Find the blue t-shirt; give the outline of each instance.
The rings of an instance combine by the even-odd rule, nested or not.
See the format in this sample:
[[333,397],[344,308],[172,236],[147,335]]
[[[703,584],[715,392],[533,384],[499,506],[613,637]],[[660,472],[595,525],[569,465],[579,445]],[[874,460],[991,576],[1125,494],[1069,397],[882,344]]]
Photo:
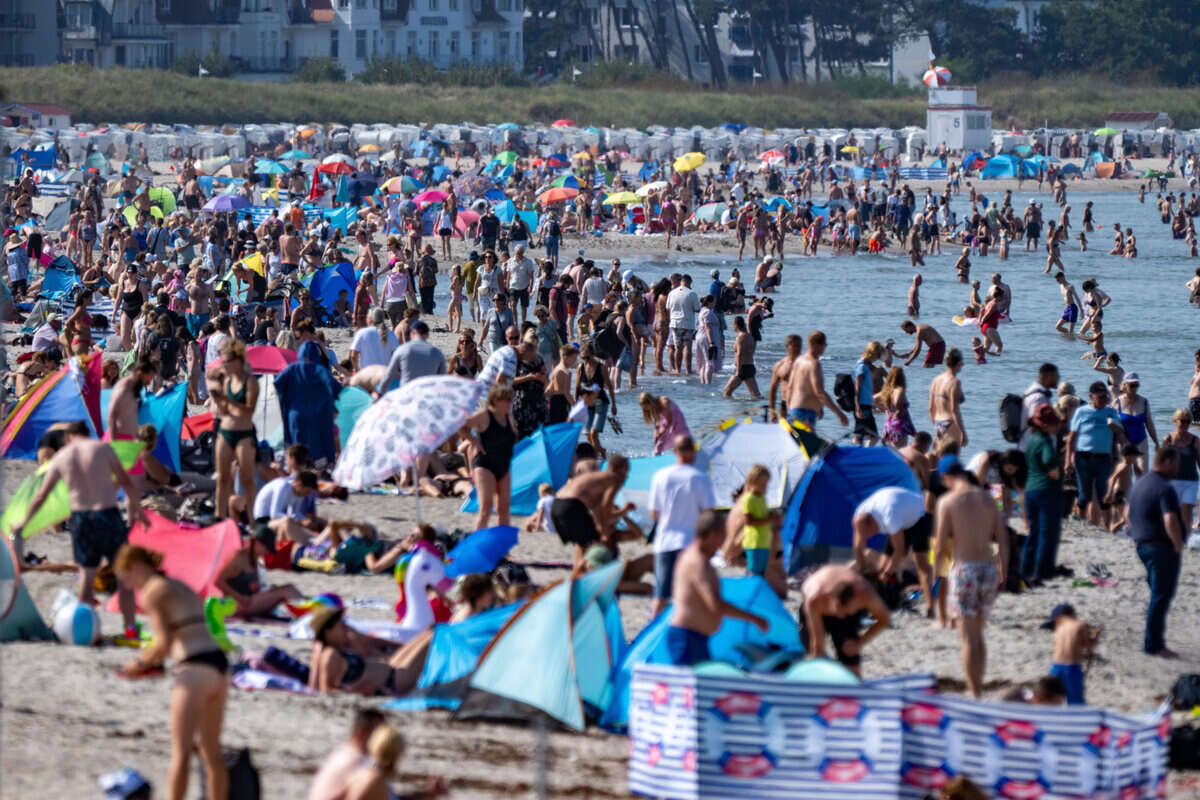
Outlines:
[[869,412],[873,406],[873,382],[869,366],[865,360],[859,360],[854,367],[852,375],[856,380],[861,376],[862,380],[859,392],[859,403],[865,411]]
[[718,279],[714,279],[710,284],[708,293],[716,300],[720,297],[722,289],[725,285]]
[[1076,451],[1081,452],[1110,454],[1113,443],[1113,433],[1108,422],[1120,424],[1119,414],[1110,407],[1096,409],[1089,405],[1082,405],[1075,411],[1070,424],[1070,431],[1076,433]]

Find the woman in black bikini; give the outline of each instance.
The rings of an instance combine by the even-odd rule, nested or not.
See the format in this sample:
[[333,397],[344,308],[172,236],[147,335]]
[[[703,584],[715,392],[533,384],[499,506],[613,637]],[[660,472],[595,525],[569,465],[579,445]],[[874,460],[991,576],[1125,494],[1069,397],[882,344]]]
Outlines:
[[239,471],[246,509],[253,509],[256,491],[254,471],[257,448],[257,438],[252,419],[259,391],[258,382],[245,363],[245,344],[238,340],[230,340],[223,349],[219,382],[208,390],[217,411],[217,434],[215,454],[217,477],[215,500],[215,513],[219,519],[230,515],[229,501],[233,490],[233,470],[235,461]]
[[382,660],[398,649],[396,644],[358,633],[344,622],[344,609],[325,607],[313,612],[311,622],[314,638],[310,668],[309,688],[322,692],[343,691],[369,696],[384,694],[398,694],[400,690],[411,688],[414,680],[406,679],[397,684],[398,671]]
[[475,454],[471,462],[478,495],[479,508],[476,519],[476,530],[487,527],[494,500],[499,525],[508,525],[510,517],[511,483],[510,467],[513,448],[517,438],[516,427],[511,414],[513,390],[507,385],[496,385],[489,391],[487,408],[467,419],[466,428]]
[[229,683],[227,658],[209,632],[204,613],[203,602],[188,585],[159,573],[160,555],[138,546],[124,545],[118,553],[113,566],[120,582],[138,592],[139,602],[148,615],[154,632],[153,643],[120,670],[123,677],[143,677],[158,671],[168,655],[175,661],[174,682],[170,702],[171,758],[166,796],[171,800],[182,800],[187,793],[190,754],[195,746],[204,765],[208,797],[225,798],[228,791],[228,777],[220,749],[220,738]]
[[140,278],[138,277],[137,264],[131,262],[126,266],[126,270],[120,279],[117,287],[122,309],[120,328],[120,333],[123,350],[129,351],[133,343],[133,331],[135,321],[140,314],[145,298]]

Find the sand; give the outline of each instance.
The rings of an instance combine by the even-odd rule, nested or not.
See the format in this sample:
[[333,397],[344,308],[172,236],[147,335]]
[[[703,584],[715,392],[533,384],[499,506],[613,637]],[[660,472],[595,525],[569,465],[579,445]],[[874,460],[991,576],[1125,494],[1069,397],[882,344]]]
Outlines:
[[[115,672],[134,652],[121,647],[85,648],[49,643],[12,643],[0,646],[0,798],[97,796],[96,777],[125,765],[134,765],[162,789],[169,757],[167,707],[170,680],[123,681]],[[1075,522],[1067,522],[1059,560],[1082,575],[1091,563],[1107,564],[1118,584],[1112,588],[1071,588],[1064,579],[1019,595],[1002,595],[988,629],[987,694],[996,697],[1017,682],[1035,680],[1049,669],[1051,635],[1037,628],[1056,602],[1072,601],[1082,618],[1105,628],[1088,680],[1088,695],[1092,703],[1126,711],[1147,710],[1158,704],[1179,673],[1200,669],[1200,572],[1194,552],[1186,553],[1180,585],[1168,622],[1168,642],[1183,658],[1170,662],[1143,656],[1140,647],[1148,589],[1131,541]],[[392,715],[409,742],[397,785],[402,792],[423,775],[444,775],[455,798],[534,797],[542,779],[550,796],[581,798],[626,797],[627,739],[593,730],[583,734],[549,733],[545,775],[541,777],[537,732],[521,726],[455,722],[443,711]],[[262,776],[265,797],[301,798],[322,758],[345,737],[353,708],[371,702],[354,696],[311,696],[231,690],[222,742],[227,749],[249,748]],[[935,627],[917,614],[899,613],[892,627],[869,646],[863,667],[867,677],[933,670],[945,692],[962,693],[964,685],[957,633]],[[414,503],[407,497],[353,494],[346,504],[322,504],[322,515],[374,522],[386,537],[400,537],[414,523]],[[308,596],[329,590],[348,598],[395,601],[396,587],[390,576],[358,577],[272,572],[273,583],[293,583]],[[561,251],[568,256],[583,247],[596,262],[625,254],[666,252],[662,237],[568,235]],[[571,552],[549,533],[523,533],[510,558],[519,562],[567,561]],[[73,586],[73,576],[35,572],[23,576],[36,604],[45,615],[60,588]],[[422,500],[422,519],[447,529],[472,527],[472,516],[457,512],[460,500]],[[728,252],[737,248],[732,234],[688,235],[678,242],[681,252]],[[620,601],[626,634],[631,639],[649,621],[650,599],[627,596]],[[57,561],[70,561],[69,538],[63,533],[46,533],[27,543],[27,549]],[[2,463],[0,499],[6,501],[33,464],[9,461]],[[304,642],[234,636],[237,644],[254,651],[275,643],[308,660]],[[1072,191],[1135,191],[1138,181],[1072,181]],[[1173,774],[1169,797],[1200,797],[1188,778]],[[565,569],[532,569],[534,580],[543,584],[566,576]],[[982,182],[989,195],[1017,188],[1015,181]],[[103,613],[103,628],[109,634],[120,629],[119,615]],[[452,335],[438,331],[432,339],[448,353],[453,351]],[[356,615],[383,618],[387,612],[355,610]],[[346,332],[333,332],[333,344],[344,344]],[[455,258],[466,256],[463,244],[455,241]],[[624,551],[632,557],[647,549],[636,545]],[[202,796],[194,779],[188,797]]]

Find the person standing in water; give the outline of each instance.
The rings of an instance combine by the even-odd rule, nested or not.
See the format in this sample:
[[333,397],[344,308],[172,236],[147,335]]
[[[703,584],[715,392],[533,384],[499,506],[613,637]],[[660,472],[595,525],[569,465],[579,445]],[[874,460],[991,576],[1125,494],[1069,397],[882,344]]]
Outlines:
[[956,442],[963,447],[967,446],[968,439],[962,417],[961,405],[964,399],[960,380],[957,376],[963,366],[963,355],[957,348],[952,348],[946,356],[946,369],[931,382],[929,390],[929,414],[938,440],[948,439]]
[[[1055,274],[1055,279],[1058,284],[1064,303],[1064,309],[1054,329],[1061,333],[1066,332],[1072,339],[1075,334],[1075,326],[1079,316],[1079,300],[1074,286],[1066,280],[1064,271],[1060,271]],[[1067,332],[1063,330],[1064,325],[1070,326]]]

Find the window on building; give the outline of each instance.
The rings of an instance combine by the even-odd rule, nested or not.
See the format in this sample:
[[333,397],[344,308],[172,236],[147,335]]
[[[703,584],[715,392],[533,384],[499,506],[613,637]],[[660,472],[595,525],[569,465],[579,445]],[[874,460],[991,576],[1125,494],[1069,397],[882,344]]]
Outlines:
[[623,27],[632,27],[637,25],[638,17],[638,9],[631,6],[626,6],[618,9],[618,24]]
[[406,56],[409,58],[414,58],[417,56],[418,42],[418,36],[416,31],[408,31],[407,36],[407,43]]
[[117,65],[125,65],[126,61],[126,48],[122,44],[115,47],[114,63]]
[[338,0],[338,7],[341,9],[350,9],[350,0]]
[[171,11],[171,0],[157,0],[157,8],[159,12],[168,13]]
[[452,31],[450,34],[449,44],[448,46],[450,55],[452,60],[456,61],[459,59],[460,51],[460,41],[461,35],[459,31]]
[[367,32],[364,28],[356,31],[355,36],[355,57],[359,59],[366,59],[367,51]]
[[356,5],[357,8],[364,9],[366,8],[366,0],[357,0]]
[[428,9],[431,11],[437,11],[439,5],[438,0],[428,0]]
[[576,49],[576,58],[581,63],[590,63],[591,59],[591,47],[588,45],[579,45]]
[[382,9],[387,12],[395,12],[397,7],[397,0],[382,0]]
[[471,31],[471,58],[479,58],[479,31]]
[[448,0],[448,9],[451,11],[455,11],[459,10],[459,0]]
[[428,57],[431,62],[436,62],[439,56],[439,33],[436,31],[430,31],[428,35]]
[[708,63],[707,53],[706,49],[699,44],[695,44],[694,47],[694,62],[698,64],[704,64]]
[[339,56],[339,31],[335,29],[330,31],[329,53],[329,57],[336,60]]

